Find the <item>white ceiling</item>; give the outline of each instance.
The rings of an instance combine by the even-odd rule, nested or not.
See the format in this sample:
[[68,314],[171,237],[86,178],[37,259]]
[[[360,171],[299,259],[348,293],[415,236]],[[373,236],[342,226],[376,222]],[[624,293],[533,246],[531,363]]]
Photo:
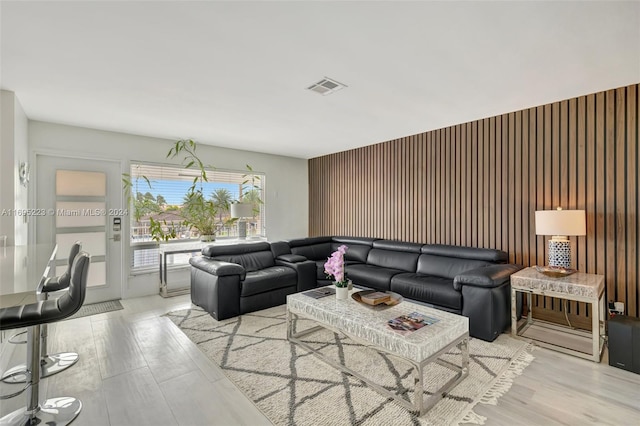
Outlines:
[[[555,101],[640,82],[640,2],[590,2],[310,2],[210,2],[158,1],[132,2],[47,2],[1,1],[1,88],[15,92],[30,119],[174,139],[190,137],[207,144],[303,158],[310,158]],[[325,97],[304,89],[326,75],[349,87]]]

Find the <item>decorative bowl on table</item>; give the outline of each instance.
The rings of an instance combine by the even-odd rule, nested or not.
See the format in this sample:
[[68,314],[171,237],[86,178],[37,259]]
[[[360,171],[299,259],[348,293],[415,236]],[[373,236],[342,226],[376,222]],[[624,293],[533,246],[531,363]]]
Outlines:
[[[368,307],[381,309],[385,307],[397,305],[399,303],[403,300],[402,296],[396,293],[389,291],[384,292],[377,290],[364,290],[362,291],[354,292],[351,296],[354,300]],[[380,293],[388,296],[388,298],[380,300],[376,300],[379,298],[374,298],[372,299],[366,296],[371,296],[377,294],[375,293]]]
[[538,272],[550,277],[557,278],[564,277],[572,274],[578,271],[576,269],[566,268],[558,266],[537,266],[535,267]]

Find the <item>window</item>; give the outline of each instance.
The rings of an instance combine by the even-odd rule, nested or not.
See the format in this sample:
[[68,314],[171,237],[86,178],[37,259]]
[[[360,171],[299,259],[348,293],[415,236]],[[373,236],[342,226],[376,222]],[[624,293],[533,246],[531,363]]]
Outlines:
[[[131,163],[131,200],[130,231],[132,252],[131,270],[158,268],[158,254],[157,245],[152,239],[150,226],[153,220],[161,223],[164,231],[172,227],[176,232],[176,238],[169,242],[184,242],[201,238],[199,232],[182,224],[183,219],[181,212],[184,207],[186,194],[200,172],[196,170],[171,166]],[[252,201],[257,197],[263,199],[265,180],[264,174],[251,172],[259,178],[259,190],[252,191],[245,183],[247,171],[207,171],[207,181],[197,186],[206,199],[213,201],[216,209],[215,221],[216,225],[216,239],[238,238],[238,223],[230,214],[230,204],[235,201]],[[263,205],[255,204],[255,217],[246,219],[248,237],[257,236],[262,238],[265,234],[265,221]]]

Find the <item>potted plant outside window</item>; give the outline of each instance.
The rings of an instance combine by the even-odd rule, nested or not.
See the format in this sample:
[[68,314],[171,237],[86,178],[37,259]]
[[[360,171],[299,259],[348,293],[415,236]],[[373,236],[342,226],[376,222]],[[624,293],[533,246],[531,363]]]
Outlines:
[[[218,207],[214,201],[205,197],[202,192],[203,183],[208,181],[206,168],[212,169],[212,166],[206,166],[196,154],[197,145],[195,141],[187,139],[177,141],[167,153],[166,158],[175,158],[181,156],[181,164],[187,169],[193,169],[197,171],[193,179],[192,184],[187,191],[182,208],[174,212],[184,220],[175,224],[172,220],[169,224],[164,220],[159,220],[149,217],[150,223],[150,233],[153,241],[166,241],[176,238],[178,229],[185,227],[196,230],[200,235],[203,241],[214,241],[218,228],[216,218]],[[132,199],[131,191],[133,184],[130,174],[123,174],[123,186],[131,205]],[[134,203],[134,217],[138,222],[144,213],[145,202]],[[146,176],[142,176],[150,189],[152,183]]]

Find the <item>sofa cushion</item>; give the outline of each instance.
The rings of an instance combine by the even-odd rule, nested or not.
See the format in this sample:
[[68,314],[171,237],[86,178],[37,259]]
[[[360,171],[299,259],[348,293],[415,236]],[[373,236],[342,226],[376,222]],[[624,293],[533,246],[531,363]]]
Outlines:
[[326,259],[322,260],[316,260],[315,262],[317,267],[316,270],[317,274],[317,279],[320,280],[326,280],[331,278],[327,278],[327,274],[324,271],[324,265],[326,261]]
[[379,240],[376,238],[359,237],[341,236],[333,236],[332,241],[336,243],[347,244],[345,245],[354,244],[363,245],[367,246],[372,247],[374,241]]
[[290,254],[282,254],[284,255],[280,255],[275,259],[290,263],[298,263],[302,262],[307,261],[306,257],[300,255]]
[[453,280],[446,278],[410,273],[402,273],[392,277],[390,290],[401,294],[407,298],[453,309],[458,311],[462,311],[462,293],[453,289]]
[[278,289],[297,285],[297,275],[294,269],[282,266],[274,266],[251,272],[247,272],[245,280],[242,282],[241,297],[245,297]]
[[331,242],[324,242],[320,243],[303,246],[291,247],[291,252],[294,254],[303,256],[310,260],[321,260],[326,261],[331,254]]
[[247,243],[224,245],[211,245],[207,246],[202,249],[202,255],[209,257],[215,257],[219,255],[232,255],[261,251],[270,251],[270,244],[267,242],[257,242],[255,243]]
[[253,252],[241,254],[218,255],[212,258],[215,259],[238,264],[244,267],[247,272],[252,272],[275,266],[275,262],[271,251],[259,251],[257,252]]
[[352,280],[355,285],[360,285],[379,290],[389,290],[391,278],[392,276],[405,272],[401,270],[390,268],[379,267],[366,264],[352,264],[350,265],[346,265],[345,269],[347,276],[347,278]]
[[436,276],[451,279],[464,272],[480,267],[491,264],[492,263],[486,261],[463,258],[456,258],[441,256],[437,256],[426,254],[419,255],[416,273],[432,276]]
[[421,253],[422,244],[416,243],[407,242],[395,240],[375,240],[372,244],[373,248],[381,249],[414,253]]
[[458,258],[478,260],[495,263],[502,263],[507,262],[508,256],[506,252],[500,250],[469,247],[448,245],[434,244],[427,244],[422,246],[421,253],[426,254]]
[[352,243],[340,242],[332,243],[331,252],[335,251],[342,245],[346,245],[348,248],[344,256],[345,262],[351,262],[366,263],[367,258],[368,254],[371,249],[371,245],[365,245]]
[[287,240],[287,242],[291,248],[296,247],[312,245],[323,243],[331,242],[332,237],[328,236],[321,236],[319,237],[315,237],[299,238],[295,239]]
[[246,271],[242,266],[235,263],[232,263],[216,260],[202,256],[197,256],[189,258],[189,263],[195,268],[213,275],[222,276],[239,275],[240,279],[244,279]]
[[367,259],[367,264],[369,265],[398,270],[405,272],[415,272],[416,270],[417,260],[420,254],[416,253],[379,249],[373,248],[369,253]]

